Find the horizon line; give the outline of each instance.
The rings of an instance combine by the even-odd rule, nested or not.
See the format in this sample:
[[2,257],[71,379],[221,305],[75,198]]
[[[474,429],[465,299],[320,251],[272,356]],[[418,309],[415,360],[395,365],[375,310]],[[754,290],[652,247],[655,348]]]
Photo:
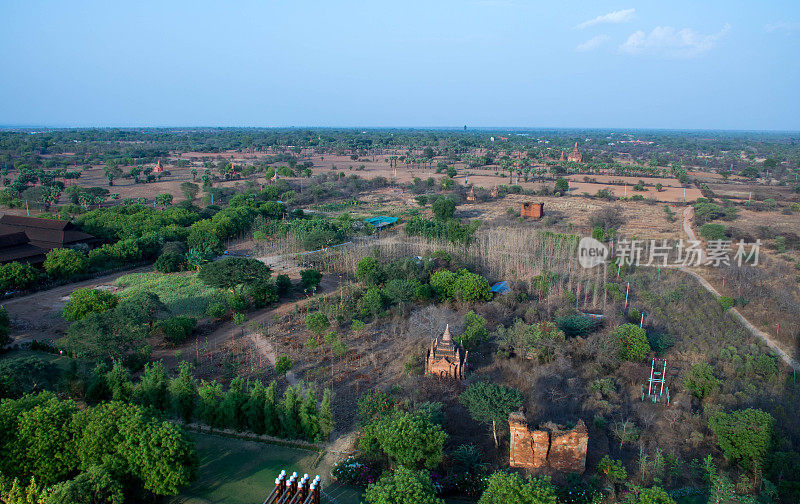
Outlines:
[[504,130],[519,131],[559,130],[570,131],[608,131],[619,130],[642,131],[681,132],[720,132],[743,133],[771,133],[800,134],[800,130],[782,129],[702,128],[640,127],[614,127],[606,126],[600,127],[578,126],[467,126],[465,130],[463,126],[369,126],[365,125],[345,126],[321,126],[299,125],[277,126],[231,126],[209,125],[192,125],[166,126],[158,125],[140,126],[123,125],[105,126],[65,126],[43,125],[0,125],[0,132],[31,130],[114,130],[171,130],[192,129],[199,130],[203,129],[222,130],[301,130],[305,129],[316,130],[368,130],[372,131],[389,130],[414,130],[473,131],[500,131]]

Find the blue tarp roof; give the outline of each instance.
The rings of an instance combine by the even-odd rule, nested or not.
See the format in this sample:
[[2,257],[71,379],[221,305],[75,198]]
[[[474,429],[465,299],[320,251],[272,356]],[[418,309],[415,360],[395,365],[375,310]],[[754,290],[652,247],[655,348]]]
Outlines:
[[490,291],[494,293],[502,294],[506,294],[510,292],[511,288],[512,282],[506,281],[498,282],[491,286]]
[[398,221],[398,217],[380,216],[375,216],[377,217],[372,217],[364,219],[364,221],[376,227],[381,227],[393,224]]

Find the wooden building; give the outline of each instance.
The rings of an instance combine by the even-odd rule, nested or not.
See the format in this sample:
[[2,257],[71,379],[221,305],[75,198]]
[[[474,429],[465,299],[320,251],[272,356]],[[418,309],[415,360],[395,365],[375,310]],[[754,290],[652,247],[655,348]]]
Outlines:
[[93,236],[78,230],[76,226],[69,221],[63,220],[29,217],[5,214],[0,219],[0,263],[6,263],[15,261],[29,263],[34,265],[43,263],[46,255],[50,250],[58,248],[71,248],[82,244],[92,248],[100,241]]

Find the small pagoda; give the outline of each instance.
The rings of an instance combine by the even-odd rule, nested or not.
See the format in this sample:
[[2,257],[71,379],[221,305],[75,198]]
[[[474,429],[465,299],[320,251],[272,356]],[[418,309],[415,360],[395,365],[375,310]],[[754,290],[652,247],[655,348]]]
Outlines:
[[492,190],[490,194],[491,199],[495,199],[499,197],[499,189],[497,185],[495,185]]
[[468,351],[465,351],[462,345],[452,340],[448,324],[441,338],[436,338],[426,353],[425,366],[425,375],[433,375],[442,378],[447,378],[461,380],[465,378],[467,363]]
[[472,188],[470,186],[470,190],[466,198],[466,201],[471,203],[475,203],[477,201],[473,186]]
[[578,149],[577,142],[576,142],[572,151],[568,156],[567,161],[572,162],[581,163],[583,160],[582,155]]

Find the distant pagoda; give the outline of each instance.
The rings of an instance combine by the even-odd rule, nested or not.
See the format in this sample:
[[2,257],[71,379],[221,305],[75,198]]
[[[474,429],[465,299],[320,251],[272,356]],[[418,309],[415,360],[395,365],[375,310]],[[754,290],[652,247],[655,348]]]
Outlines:
[[467,364],[468,352],[464,350],[462,345],[452,340],[449,325],[447,325],[441,339],[436,338],[426,353],[425,368],[425,375],[433,375],[442,378],[448,378],[462,380],[465,378]]

